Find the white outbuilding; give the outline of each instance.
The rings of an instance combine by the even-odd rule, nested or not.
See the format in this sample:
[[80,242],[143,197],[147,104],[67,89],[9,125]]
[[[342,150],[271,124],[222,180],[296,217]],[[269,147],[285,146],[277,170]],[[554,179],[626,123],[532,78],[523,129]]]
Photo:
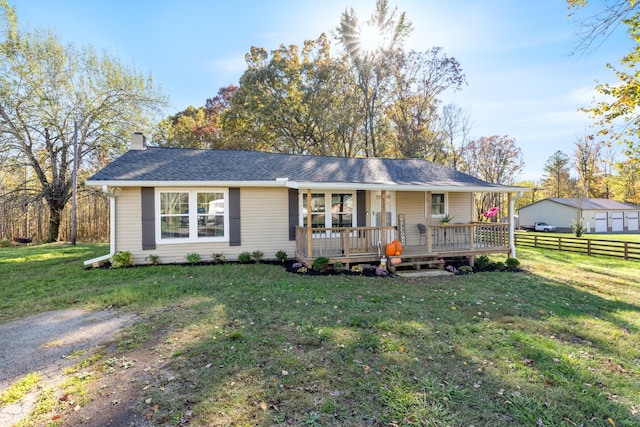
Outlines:
[[572,223],[581,219],[587,233],[611,233],[640,232],[639,216],[640,212],[640,206],[606,199],[576,198],[547,198],[519,209],[518,213],[521,228],[533,227],[535,222],[545,222],[557,226],[560,232],[570,232]]

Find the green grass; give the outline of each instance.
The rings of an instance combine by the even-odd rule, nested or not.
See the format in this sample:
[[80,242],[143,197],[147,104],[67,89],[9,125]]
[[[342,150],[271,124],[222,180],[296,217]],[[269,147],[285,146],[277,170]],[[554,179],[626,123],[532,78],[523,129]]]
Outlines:
[[[619,241],[636,242],[640,242],[640,233],[615,234],[601,233],[597,234],[591,233],[585,233],[579,238],[583,239],[602,240]],[[548,233],[536,232],[537,234],[542,235],[561,237],[575,237],[574,233]]]
[[152,348],[168,367],[146,386],[140,402],[149,402],[146,411],[154,425],[178,425],[186,420],[193,426],[269,425],[527,426],[640,426],[640,306],[640,274],[636,263],[550,251],[518,250],[525,273],[492,273],[419,279],[303,276],[288,274],[282,267],[267,265],[158,266],[112,270],[83,270],[81,261],[106,252],[107,246],[83,245],[0,249],[0,268],[6,278],[0,290],[0,322],[71,305],[97,309],[111,306],[144,314],[120,341],[118,361],[140,346]]

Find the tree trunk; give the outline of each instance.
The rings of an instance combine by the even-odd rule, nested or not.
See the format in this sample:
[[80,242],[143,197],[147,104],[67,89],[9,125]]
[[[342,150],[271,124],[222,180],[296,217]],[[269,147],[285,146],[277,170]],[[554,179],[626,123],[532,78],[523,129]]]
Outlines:
[[49,225],[48,239],[47,239],[46,243],[52,243],[57,241],[58,239],[61,221],[61,217],[62,209],[49,203],[49,210],[50,214]]

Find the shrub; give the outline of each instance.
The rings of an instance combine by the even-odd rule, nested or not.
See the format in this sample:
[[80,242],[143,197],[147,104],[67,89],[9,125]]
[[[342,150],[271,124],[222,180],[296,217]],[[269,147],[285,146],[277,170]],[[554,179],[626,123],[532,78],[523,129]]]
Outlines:
[[118,251],[111,259],[111,268],[121,268],[133,265],[131,264],[131,251]]
[[218,264],[223,262],[225,258],[225,255],[222,253],[213,253],[211,256],[212,259],[215,264]]
[[254,250],[251,256],[256,262],[260,262],[262,259],[264,255],[264,253],[263,252],[259,250]]
[[151,254],[144,258],[149,261],[151,264],[152,265],[157,265],[160,263],[160,259],[159,255]]
[[342,272],[345,268],[345,265],[341,262],[339,261],[335,263],[334,262],[333,267],[334,271],[338,272]]
[[572,220],[571,223],[571,228],[576,237],[581,237],[585,230],[585,228],[582,219],[578,220],[580,221]]
[[5,248],[11,247],[12,245],[11,241],[7,239],[4,239],[0,240],[0,247]]
[[476,267],[481,270],[484,269],[488,268],[491,263],[490,259],[485,255],[482,255],[478,256],[475,262]]
[[472,267],[468,266],[464,265],[466,266],[461,266],[459,269],[460,272],[465,274],[472,273],[473,271]]
[[246,264],[250,262],[251,260],[251,254],[248,252],[243,252],[238,255],[238,261],[243,264]]
[[507,258],[505,262],[506,267],[511,269],[518,268],[520,264],[520,262],[518,259],[514,258]]
[[201,256],[197,253],[188,253],[185,258],[186,258],[187,262],[188,262],[193,265],[199,263],[201,260]]
[[489,268],[492,270],[497,271],[501,271],[505,270],[506,267],[504,262],[497,261],[499,262],[494,262],[489,265]]
[[286,252],[282,250],[278,250],[280,251],[276,252],[275,256],[279,261],[283,263],[287,260],[288,256]]
[[313,269],[319,271],[323,272],[324,270],[325,272],[328,267],[329,261],[329,259],[325,257],[319,257],[314,260],[313,265]]
[[362,274],[363,272],[364,271],[362,266],[358,265],[353,265],[351,268],[351,272],[359,274]]

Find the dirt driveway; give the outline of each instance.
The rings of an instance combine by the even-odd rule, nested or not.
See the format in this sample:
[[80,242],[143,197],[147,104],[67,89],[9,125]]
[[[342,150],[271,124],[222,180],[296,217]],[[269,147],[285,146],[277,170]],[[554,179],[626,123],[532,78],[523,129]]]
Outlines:
[[[113,340],[115,334],[125,326],[133,322],[136,316],[132,314],[125,314],[110,310],[97,312],[88,312],[78,308],[60,311],[42,313],[22,319],[6,323],[0,325],[0,393],[17,380],[30,373],[38,372],[42,379],[40,388],[55,386],[63,380],[64,369],[74,364],[75,359],[67,357],[75,352],[92,349],[99,345]],[[38,393],[32,393],[16,404],[0,407],[0,426],[11,426],[30,413]]]

